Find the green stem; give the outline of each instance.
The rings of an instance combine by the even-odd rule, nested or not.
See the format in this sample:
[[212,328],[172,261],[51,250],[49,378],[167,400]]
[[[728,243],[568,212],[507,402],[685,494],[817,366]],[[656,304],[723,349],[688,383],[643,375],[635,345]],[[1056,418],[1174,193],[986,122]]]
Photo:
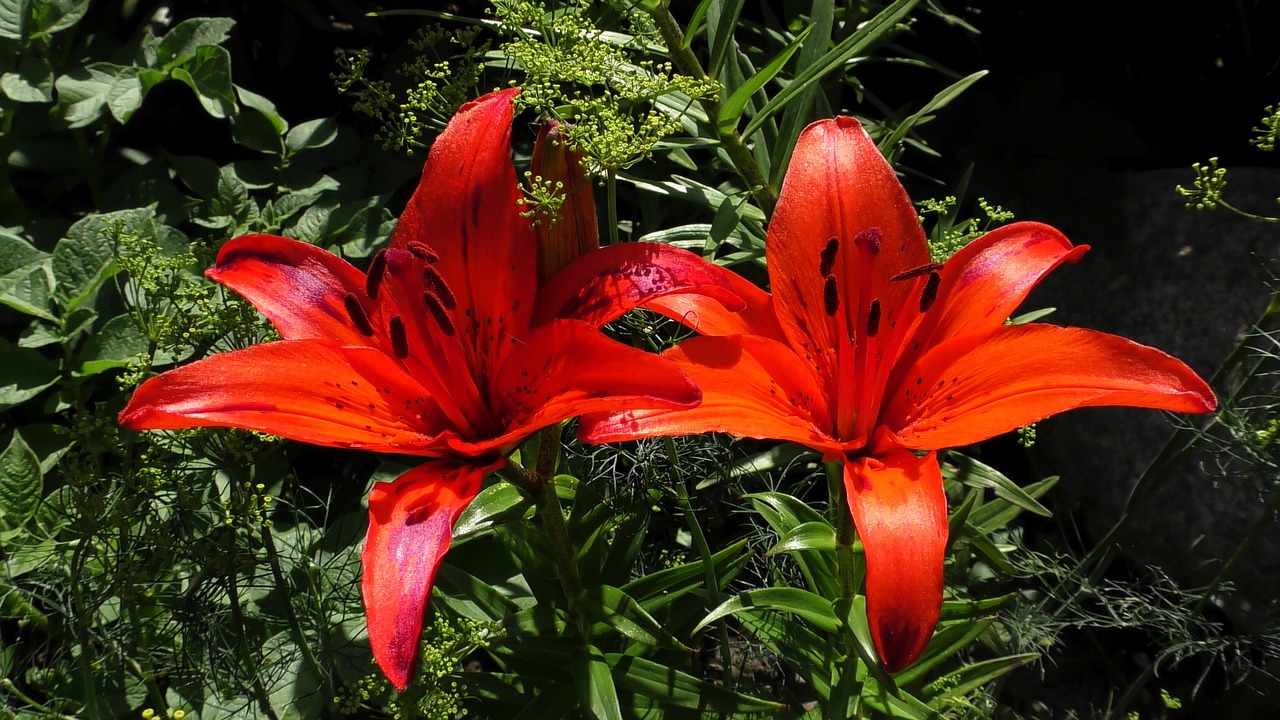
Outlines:
[[843,477],[843,461],[833,461],[825,464],[830,506],[835,517],[837,547],[836,552],[838,577],[842,599],[850,600],[855,596],[857,588],[855,567],[856,561],[854,546],[857,540],[857,535],[845,496]]
[[[718,135],[721,146],[729,157],[736,171],[745,181],[757,204],[767,215],[772,213],[777,197],[743,139],[736,129],[726,132],[719,128],[717,120],[720,115],[722,104],[717,94],[700,99],[700,101]],[[662,36],[672,61],[681,73],[706,81],[712,80],[691,50],[685,45],[683,32],[665,2],[649,12]]]
[[1223,200],[1219,199],[1217,204],[1221,207],[1240,216],[1250,219],[1263,222],[1275,223],[1280,222],[1280,217],[1264,216],[1248,212],[1234,206]]
[[[250,674],[253,695],[263,713],[272,720],[278,720],[258,671],[259,664],[253,656],[247,641],[248,637],[239,600],[238,587],[238,571],[233,565],[227,576],[227,590],[239,658],[244,670]],[[234,553],[235,533],[228,530],[227,552]]]
[[24,693],[8,678],[2,678],[0,682],[0,692],[10,695],[45,717],[52,718],[56,720],[76,720],[75,717],[59,713],[37,701]]
[[80,576],[83,566],[83,556],[84,548],[92,546],[93,532],[89,532],[82,538],[73,555],[71,564],[72,572],[72,595],[75,609],[74,616],[80,644],[79,663],[85,696],[84,701],[84,716],[90,720],[97,720],[100,716],[97,703],[96,680],[93,670],[94,645],[90,638],[89,620],[95,613],[85,605]]
[[616,246],[619,242],[618,224],[617,201],[617,172],[615,168],[609,168],[607,172],[606,185],[606,204],[609,244]]
[[261,538],[267,551],[268,561],[277,587],[285,592],[285,597],[291,600],[284,603],[284,610],[294,644],[300,649],[304,663],[324,692],[324,700],[331,716],[336,716],[340,713],[334,700],[335,692],[330,674],[323,671],[313,652],[292,604],[291,599],[294,595],[293,588],[286,582],[280,560],[269,524],[263,523],[261,530]]
[[[703,566],[704,579],[711,607],[718,606],[723,598],[715,571],[713,555],[691,503],[679,462],[679,458],[673,437],[666,437],[663,441],[676,478],[675,488],[677,499],[690,530],[694,546],[698,552]],[[727,622],[719,621],[716,626],[722,661],[723,679],[724,687],[732,691],[735,685],[731,661],[732,657]]]

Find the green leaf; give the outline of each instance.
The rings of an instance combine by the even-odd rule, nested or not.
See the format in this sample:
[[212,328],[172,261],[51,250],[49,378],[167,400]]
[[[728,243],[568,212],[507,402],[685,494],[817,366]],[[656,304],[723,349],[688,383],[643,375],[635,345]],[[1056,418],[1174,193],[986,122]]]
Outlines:
[[21,238],[0,231],[0,303],[26,314],[52,321],[56,321],[51,308],[50,256],[34,247]]
[[53,98],[53,70],[45,59],[30,54],[22,58],[18,71],[0,74],[0,92],[16,102],[31,103],[44,103],[51,102]]
[[0,0],[0,37],[18,40],[23,39],[25,25],[29,15],[29,0]]
[[774,713],[786,709],[784,705],[730,691],[718,685],[703,681],[668,666],[640,657],[611,653],[604,656],[613,669],[613,674],[618,687],[654,701],[664,706],[695,709],[707,713]]
[[[821,95],[819,85],[814,84],[801,90],[793,101],[786,106],[773,145],[772,160],[769,181],[770,186],[776,189],[780,187],[784,173],[801,130],[813,116],[830,116],[832,112],[824,112],[824,108],[810,109],[818,98],[825,104],[826,100]],[[800,52],[796,67],[799,73],[819,61],[830,45],[834,21],[834,0],[814,0],[808,17],[813,27]]]
[[600,585],[587,590],[586,595],[576,601],[574,607],[585,617],[610,628],[633,640],[652,646],[691,652],[689,648],[664,629],[661,624],[642,608],[637,601],[618,588],[606,585]]
[[31,349],[18,347],[0,337],[0,412],[29,400],[58,381],[57,370],[38,352]]
[[[681,594],[701,586],[705,573],[703,563],[699,561],[681,565],[651,573],[624,585],[621,590],[642,603],[652,598],[664,598],[671,595]],[[751,558],[750,552],[745,552],[748,544],[746,540],[740,540],[712,555],[712,561],[718,581],[724,583]]]
[[132,314],[123,314],[110,319],[91,337],[79,355],[80,364],[79,375],[86,376],[96,374],[114,368],[127,367],[137,355],[149,353],[149,340]]
[[820,80],[828,73],[842,67],[847,60],[887,37],[899,21],[910,12],[920,0],[896,0],[829,51],[816,62],[798,73],[792,81],[768,101],[755,115],[742,132],[743,137],[750,137],[772,117],[788,105],[792,98]]
[[960,79],[936,95],[916,112],[897,125],[891,133],[881,140],[879,146],[886,155],[898,144],[915,125],[923,121],[930,113],[943,108],[967,89],[974,83],[986,75],[988,71],[982,70]]
[[530,501],[510,482],[498,482],[482,490],[461,514],[453,530],[453,544],[457,544],[497,525],[521,518],[530,505]]
[[769,555],[804,550],[834,551],[838,544],[835,531],[830,524],[825,521],[813,521],[804,523],[793,528],[780,538],[779,542],[772,547],[765,555]]
[[941,615],[941,621],[950,621],[974,618],[990,614],[1013,603],[1020,595],[1015,592],[992,598],[977,600],[951,601],[943,601]]
[[896,695],[897,689],[895,682],[882,665],[872,639],[866,608],[866,596],[858,595],[851,600],[839,599],[832,605],[837,616],[841,617],[854,639],[853,646],[857,655],[867,667],[872,676],[883,687]]
[[35,24],[38,29],[32,33],[33,37],[53,34],[72,27],[82,19],[87,12],[90,0],[52,0],[38,3],[34,15]]
[[259,152],[280,155],[284,150],[282,136],[288,129],[288,124],[268,98],[238,86],[233,86],[240,104],[248,110],[241,110],[232,120],[232,135],[237,143]]
[[750,609],[763,609],[790,613],[802,617],[824,631],[835,632],[839,630],[840,624],[829,600],[803,589],[802,588],[768,588],[746,591],[724,602],[704,617],[694,629],[695,633],[720,618]]
[[[998,498],[974,510],[971,514],[968,522],[970,526],[983,533],[989,533],[1004,527],[1021,513],[1024,509],[1004,498]],[[1037,498],[1045,494],[1059,481],[1059,477],[1054,476],[1029,485],[1021,489],[1028,497]]]
[[713,0],[707,10],[708,26],[708,41],[711,47],[706,73],[712,78],[722,80],[720,72],[734,44],[735,31],[744,0]]
[[229,18],[214,18],[200,17],[184,21],[167,32],[155,46],[156,58],[155,64],[169,66],[182,63],[194,57],[205,47],[219,45],[227,39],[235,21]]
[[9,445],[0,455],[0,526],[13,529],[20,527],[32,516],[40,502],[43,491],[43,476],[38,458],[19,433],[15,430]]
[[337,136],[338,127],[336,121],[332,118],[323,118],[302,123],[290,130],[286,136],[285,143],[289,152],[294,153],[306,149],[311,149],[323,147],[333,142]]
[[1002,657],[971,664],[939,678],[925,688],[938,694],[928,703],[935,708],[940,709],[949,705],[949,700],[961,697],[1010,671],[1035,660],[1040,656],[1036,652]]
[[115,243],[121,235],[137,235],[145,239],[154,239],[156,235],[152,208],[138,208],[103,214],[89,215],[70,227],[65,237],[55,246],[51,260],[51,268],[55,281],[55,295],[62,302],[64,315],[82,303],[119,269],[114,261]]
[[940,628],[931,639],[924,653],[914,663],[893,677],[900,686],[906,686],[923,677],[933,668],[954,654],[966,647],[994,624],[993,619],[975,622],[962,622]]
[[145,90],[139,78],[139,68],[100,62],[76,69],[56,79],[55,86],[58,92],[58,107],[62,117],[71,128],[84,127],[99,119],[110,102],[112,115],[124,123],[140,103]]
[[[761,516],[780,537],[784,537],[801,525],[808,523],[826,523],[826,519],[803,502],[792,496],[776,492],[766,492],[745,496]],[[810,588],[819,595],[826,597],[834,597],[838,590],[835,559],[832,554],[824,551],[798,550],[794,556]]]
[[1011,325],[1018,325],[1033,322],[1043,318],[1051,314],[1056,311],[1056,307],[1048,307],[1030,311],[1012,318],[1007,323]]
[[814,26],[810,25],[789,45],[785,48],[772,60],[738,88],[724,103],[717,119],[718,127],[721,133],[730,134],[737,125],[751,97],[778,74],[790,59],[799,49]]
[[610,671],[609,664],[602,652],[593,646],[576,648],[571,658],[570,670],[579,694],[579,701],[587,716],[599,720],[621,720],[622,716],[613,676]]
[[230,56],[227,50],[219,46],[207,45],[198,49],[193,57],[182,65],[172,69],[171,76],[189,86],[196,92],[198,100],[210,116],[221,119],[234,115],[237,111],[234,88],[231,81]]
[[1017,507],[1043,517],[1051,517],[1052,513],[1026,491],[1001,472],[975,459],[959,453],[951,452],[948,456],[948,461],[955,466],[957,479],[969,486],[993,489],[997,497],[1002,498]]

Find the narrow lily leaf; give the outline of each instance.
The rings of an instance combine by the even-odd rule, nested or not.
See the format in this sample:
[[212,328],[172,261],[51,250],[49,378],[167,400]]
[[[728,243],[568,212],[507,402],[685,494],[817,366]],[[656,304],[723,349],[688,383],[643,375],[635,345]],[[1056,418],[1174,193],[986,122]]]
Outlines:
[[[987,503],[973,512],[969,521],[970,526],[984,533],[990,533],[1005,526],[1021,513],[1022,509],[1007,500],[999,499]],[[1021,489],[1031,498],[1037,498],[1048,492],[1059,480],[1059,476],[1053,476],[1027,486]]]
[[971,457],[954,452],[948,454],[948,462],[957,467],[957,479],[969,486],[988,488],[994,490],[997,496],[1022,509],[1043,517],[1052,517],[1051,512],[1024,490],[1001,472]]
[[[621,590],[642,603],[647,600],[671,594],[682,594],[701,586],[705,571],[702,562],[699,561],[661,570],[647,575],[623,586]],[[748,547],[745,539],[734,543],[711,556],[718,580],[725,582],[740,569],[750,557],[750,553],[744,552]]]
[[1020,596],[1015,592],[987,599],[959,601],[944,601],[941,613],[941,621],[965,620],[992,614],[996,611],[1007,606],[1016,600]]
[[926,689],[938,693],[930,702],[933,707],[940,708],[946,706],[949,699],[961,697],[1010,671],[1037,659],[1039,655],[1035,653],[1018,654],[976,663],[939,678],[929,685]]
[[838,545],[835,532],[829,523],[822,521],[804,523],[794,528],[783,536],[765,555],[771,555],[802,550],[834,551]]
[[709,42],[711,49],[706,71],[711,78],[726,81],[720,74],[726,59],[735,43],[734,37],[737,24],[744,0],[712,0],[707,15],[708,20],[715,23],[714,29],[708,23]]
[[814,28],[811,24],[790,44],[768,63],[738,88],[734,92],[724,103],[717,119],[718,127],[721,133],[727,134],[732,132],[737,125],[751,97],[777,75],[796,52],[800,50],[805,39]]
[[869,682],[864,685],[861,697],[867,706],[876,711],[876,715],[897,720],[934,720],[937,716],[936,711],[914,698],[900,691],[888,692],[873,682]]
[[619,687],[652,699],[666,706],[697,709],[705,713],[750,713],[775,712],[785,709],[784,705],[729,691],[720,686],[700,680],[670,667],[639,657],[611,653],[604,656],[613,668],[614,677]]
[[[827,522],[824,518],[806,504],[791,496],[775,491],[744,496],[776,533],[783,537],[801,524],[812,522]],[[808,585],[813,591],[825,597],[832,597],[838,590],[836,583],[836,570],[834,557],[830,552],[800,551],[795,556]]]
[[[531,693],[534,698],[517,713],[513,715],[511,720],[552,720],[569,716],[577,708],[574,702],[575,690],[571,683],[558,683],[548,690],[540,688],[538,693]],[[468,676],[474,674],[490,674],[488,673],[467,673]]]
[[575,649],[571,659],[571,673],[578,690],[580,704],[588,716],[597,720],[621,720],[622,716],[614,680],[609,667],[609,663],[599,649],[592,646]]
[[707,13],[710,5],[714,0],[702,0],[697,7],[687,23],[682,47],[689,48],[693,37],[697,34],[706,18]]
[[853,636],[855,652],[867,667],[872,677],[893,694],[898,692],[895,682],[885,669],[880,659],[873,640],[867,614],[866,597],[859,595],[850,600],[840,599],[834,605],[834,610],[839,617],[843,618],[844,623]]
[[982,495],[982,491],[975,489],[968,492],[963,502],[950,515],[948,521],[948,550],[964,533],[964,529],[969,517],[977,505]]
[[924,654],[913,664],[895,677],[895,681],[902,685],[907,685],[922,677],[931,669],[968,645],[993,625],[993,619],[984,621],[959,623],[939,630],[931,640]]
[[663,647],[688,652],[692,650],[668,632],[634,599],[618,588],[603,585],[589,590],[588,594],[575,602],[575,608],[585,616],[638,642],[657,647]]
[[1024,313],[1012,318],[1008,321],[1010,325],[1017,325],[1024,324],[1036,321],[1055,312],[1057,308],[1053,307],[1048,307]]
[[797,617],[766,611],[745,611],[736,615],[737,619],[752,636],[762,642],[780,657],[792,664],[801,675],[813,685],[820,698],[826,699],[829,687],[822,678],[824,672],[837,664],[837,658],[829,636],[816,633]]
[[887,152],[893,150],[897,145],[915,125],[919,123],[930,113],[943,108],[977,81],[986,75],[988,71],[982,70],[960,79],[947,88],[937,94],[916,112],[898,124],[893,131],[878,143],[882,150]]
[[817,82],[828,73],[840,67],[851,57],[865,50],[885,37],[901,19],[906,16],[920,0],[897,0],[824,55],[820,60],[798,73],[791,83],[768,101],[756,114],[741,133],[745,137],[749,137],[777,113],[788,105],[793,97]]
[[484,489],[463,512],[454,528],[454,545],[456,546],[478,533],[522,516],[530,503],[513,484],[501,482]]
[[[785,108],[772,151],[773,164],[769,178],[770,186],[775,189],[780,187],[785,169],[803,126],[815,115],[823,116],[821,109],[810,111],[819,87],[815,84],[805,88]],[[820,60],[829,47],[834,21],[834,0],[814,0],[809,15],[813,28],[800,51],[796,71],[801,72]]]
[[520,609],[512,600],[488,583],[449,564],[441,564],[436,579],[436,586],[444,591],[442,601],[461,615],[470,619],[484,621],[499,622],[509,615],[517,613]]
[[840,627],[839,621],[832,609],[831,602],[823,597],[799,588],[765,588],[744,592],[726,601],[709,613],[694,629],[695,633],[720,618],[750,609],[765,609],[795,614],[808,620],[820,629],[829,632],[837,632]]
[[970,545],[1004,573],[1013,574],[1014,570],[1001,549],[986,534],[975,534],[968,538]]

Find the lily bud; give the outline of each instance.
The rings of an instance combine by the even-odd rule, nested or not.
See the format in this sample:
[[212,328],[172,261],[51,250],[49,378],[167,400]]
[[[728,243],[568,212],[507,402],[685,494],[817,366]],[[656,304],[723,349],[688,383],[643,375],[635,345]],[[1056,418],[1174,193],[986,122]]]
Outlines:
[[562,130],[564,124],[555,120],[549,120],[543,124],[534,146],[530,170],[534,177],[541,177],[543,182],[560,183],[565,199],[556,216],[538,215],[534,227],[538,242],[538,279],[542,282],[577,258],[600,247],[593,189],[582,168],[581,153],[570,149]]

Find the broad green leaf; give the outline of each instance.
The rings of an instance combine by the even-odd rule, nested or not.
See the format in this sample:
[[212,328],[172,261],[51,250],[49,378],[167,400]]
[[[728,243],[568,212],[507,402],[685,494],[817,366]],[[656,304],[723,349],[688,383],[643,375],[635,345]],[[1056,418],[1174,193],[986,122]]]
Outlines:
[[33,55],[23,56],[17,72],[10,72],[0,75],[0,92],[16,102],[31,103],[45,103],[53,101],[53,70],[45,59]]
[[332,118],[323,118],[302,123],[290,130],[286,136],[285,143],[288,150],[293,153],[306,149],[321,148],[333,142],[337,138],[338,127],[336,121]]
[[232,120],[232,135],[237,143],[259,152],[278,155],[284,152],[282,136],[288,129],[288,124],[280,114],[275,106],[268,98],[238,86],[233,86],[239,102],[248,110],[241,110]]
[[814,26],[810,25],[789,45],[780,52],[777,56],[739,87],[734,92],[724,103],[717,119],[718,127],[721,133],[730,134],[737,125],[751,97],[778,74],[790,59],[800,48]]
[[25,314],[56,322],[51,305],[50,255],[38,250],[19,237],[0,232],[0,304],[6,305]]
[[34,17],[36,29],[32,36],[53,34],[72,27],[84,17],[88,9],[90,0],[54,0],[37,3]]
[[696,678],[668,666],[640,657],[611,653],[604,656],[610,665],[618,687],[650,699],[664,706],[696,709],[706,713],[775,713],[786,708],[781,704],[730,691],[720,686]]
[[795,588],[766,588],[746,591],[724,602],[704,617],[694,629],[695,634],[714,621],[726,616],[751,609],[759,610],[764,609],[794,614],[804,618],[820,629],[829,632],[839,631],[840,623],[829,600],[803,589]]
[[105,100],[106,107],[114,118],[123,126],[141,106],[146,90],[137,68],[128,68],[116,75],[113,81],[106,91]]
[[139,355],[149,353],[149,340],[133,315],[127,313],[111,318],[97,332],[92,335],[79,355],[81,363],[79,374],[84,377],[115,368],[126,367]]
[[231,81],[230,56],[226,49],[213,45],[205,45],[197,50],[193,57],[171,71],[171,76],[192,88],[205,111],[212,117],[222,119],[234,115],[237,111],[234,88]]
[[825,521],[814,521],[803,523],[793,528],[781,537],[778,542],[765,554],[769,555],[806,550],[834,551],[838,544],[835,531],[830,524]]
[[187,20],[175,26],[161,37],[156,45],[156,63],[160,65],[169,65],[181,63],[194,57],[205,47],[219,45],[227,39],[235,21],[229,18],[216,18],[200,17]]
[[55,84],[58,94],[58,108],[61,115],[71,128],[85,127],[100,118],[114,87],[119,83],[124,89],[115,91],[118,96],[130,87],[138,79],[138,68],[123,66],[105,62],[97,62],[81,68],[77,68],[57,78]]
[[18,347],[0,337],[0,412],[27,401],[58,381],[57,371],[39,352],[31,349]]
[[613,676],[610,671],[609,664],[604,655],[594,646],[576,648],[570,660],[570,671],[578,690],[580,703],[587,716],[599,720],[621,720],[622,716]]
[[778,112],[787,106],[791,99],[810,86],[816,83],[828,73],[842,66],[849,59],[885,38],[902,18],[910,12],[920,0],[896,0],[829,51],[816,62],[798,73],[792,81],[775,95],[755,114],[742,133],[743,137],[749,137]]
[[1021,666],[1033,661],[1039,657],[1036,652],[1002,657],[971,664],[939,678],[926,687],[937,695],[929,703],[935,708],[940,709],[947,706],[950,699],[962,697],[972,691]]
[[280,114],[273,102],[264,96],[237,85],[235,91],[240,103],[259,112],[269,121],[278,135],[282,135],[289,130],[288,122]]
[[482,531],[523,516],[530,503],[515,486],[508,482],[498,482],[482,490],[463,512],[454,527],[453,534],[455,545]]
[[0,37],[16,40],[22,40],[26,23],[29,17],[29,8],[30,0],[0,0]]
[[663,628],[661,624],[642,608],[637,601],[618,588],[606,584],[587,589],[586,595],[576,601],[575,608],[584,616],[614,630],[631,639],[651,646],[668,648],[687,652],[692,650]]
[[43,476],[38,457],[23,439],[20,433],[15,430],[9,445],[0,455],[0,526],[8,528],[19,528],[30,518],[40,503],[43,491]]
[[55,294],[62,303],[64,314],[80,305],[119,269],[114,260],[115,244],[121,235],[137,235],[145,239],[155,239],[156,233],[152,208],[138,208],[103,214],[91,215],[77,222],[69,228],[65,237],[55,246],[51,260],[51,267],[55,281]]

